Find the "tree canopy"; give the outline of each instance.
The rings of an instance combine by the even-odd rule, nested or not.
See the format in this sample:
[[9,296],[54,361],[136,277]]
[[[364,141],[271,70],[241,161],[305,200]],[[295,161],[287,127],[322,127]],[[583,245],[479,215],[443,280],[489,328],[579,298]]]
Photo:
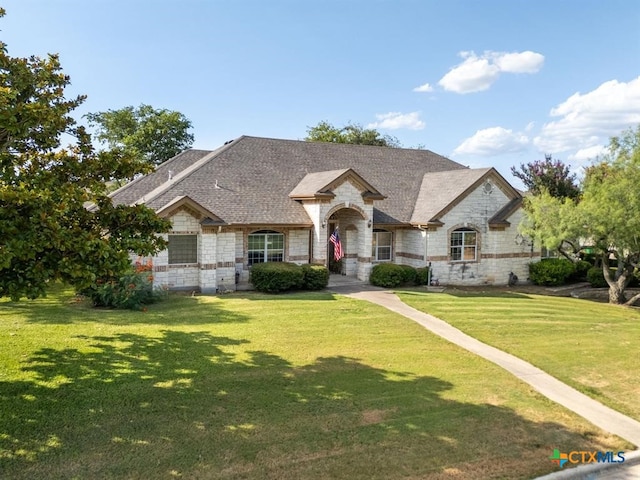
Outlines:
[[[610,139],[608,153],[603,160],[587,169],[581,185],[581,195],[577,198],[556,198],[546,190],[525,199],[525,209],[527,216],[523,229],[548,248],[555,248],[563,239],[579,239],[595,248],[602,260],[604,276],[610,288],[609,293],[610,302],[631,304],[640,299],[640,294],[627,301],[625,291],[634,273],[640,266],[640,184],[640,124],[634,129],[629,129],[620,136]],[[612,275],[610,268],[612,258],[616,260],[617,267]]]
[[307,127],[307,135],[304,140],[315,142],[324,142],[380,146],[397,148],[401,147],[399,140],[391,135],[383,134],[374,129],[366,129],[362,126],[358,124],[349,124],[342,128],[336,127],[326,121],[322,121],[312,127]]
[[95,138],[111,149],[116,148],[121,148],[143,161],[152,165],[160,164],[193,145],[194,137],[189,131],[192,126],[191,122],[181,113],[164,109],[156,109],[148,105],[142,104],[138,107],[129,106],[120,109],[103,112],[90,113],[86,115],[89,125],[95,129]]
[[526,189],[533,194],[540,194],[545,189],[551,196],[561,198],[567,197],[576,199],[579,194],[579,188],[577,184],[576,175],[571,173],[568,166],[559,160],[552,160],[551,155],[545,155],[545,161],[540,160],[524,164],[520,164],[519,168],[511,167],[511,173],[522,181]]
[[[105,182],[112,177],[125,178],[142,172],[146,169],[130,155],[120,149],[96,152],[85,129],[77,125],[70,113],[83,102],[84,97],[65,99],[64,90],[71,80],[63,73],[58,56],[17,58],[8,55],[6,45],[0,41],[0,297],[9,296],[13,299],[24,297],[34,298],[43,295],[52,280],[61,279],[79,288],[87,287],[98,279],[116,277],[130,267],[129,251],[145,256],[165,247],[165,242],[155,233],[167,231],[170,225],[145,206],[114,206],[105,191]],[[63,148],[60,141],[64,133],[74,138],[73,144]]]

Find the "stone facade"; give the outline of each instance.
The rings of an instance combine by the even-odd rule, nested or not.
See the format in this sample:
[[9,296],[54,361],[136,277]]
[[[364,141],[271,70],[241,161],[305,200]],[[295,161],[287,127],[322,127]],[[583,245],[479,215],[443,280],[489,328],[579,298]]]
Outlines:
[[[373,212],[375,201],[363,198],[361,186],[347,179],[333,188],[333,198],[312,198],[301,201],[313,225],[308,227],[259,225],[253,226],[202,226],[196,212],[182,208],[171,215],[172,230],[169,235],[197,235],[197,263],[170,265],[168,251],[160,252],[154,260],[154,284],[174,289],[212,293],[248,287],[249,272],[248,257],[248,235],[260,231],[274,231],[284,235],[284,260],[300,264],[311,263],[328,264],[328,240],[333,228],[338,226],[345,255],[342,261],[342,274],[368,280],[371,269],[377,262],[372,260]],[[518,235],[517,227],[522,217],[522,210],[516,210],[508,219],[509,223],[490,227],[489,220],[509,202],[510,198],[496,185],[488,190],[485,184],[468,193],[440,217],[443,226],[425,228],[407,225],[383,228],[392,233],[392,262],[417,267],[432,266],[432,278],[442,284],[476,285],[483,284],[507,284],[510,271],[525,281],[528,274],[528,263],[539,260],[539,252],[534,253],[532,247]],[[476,259],[467,261],[454,261],[451,257],[450,233],[459,228],[473,229],[477,235]]]
[[[503,229],[489,227],[489,221],[509,200],[499,188],[495,187],[488,194],[482,186],[469,194],[457,205],[442,217],[443,226],[429,231],[423,240],[424,244],[423,251],[427,251],[427,261],[432,263],[432,278],[436,279],[442,284],[472,285],[489,284],[503,285],[508,283],[509,273],[514,272],[522,282],[528,278],[528,264],[541,258],[539,252],[534,252],[530,244],[518,235],[518,226],[522,217],[522,210],[515,211],[509,219],[510,226]],[[450,256],[450,246],[451,233],[458,228],[470,228],[477,232],[477,246],[476,259],[472,261],[453,261]]]

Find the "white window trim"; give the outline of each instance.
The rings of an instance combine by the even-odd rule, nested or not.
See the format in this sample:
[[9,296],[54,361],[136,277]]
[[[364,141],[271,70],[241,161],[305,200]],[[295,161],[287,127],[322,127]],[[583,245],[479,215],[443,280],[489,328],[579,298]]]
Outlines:
[[[247,262],[249,266],[258,263],[266,263],[268,259],[269,252],[273,253],[282,252],[282,261],[285,262],[285,245],[286,239],[284,234],[279,232],[273,231],[267,232],[256,232],[248,234],[247,239]],[[268,248],[267,239],[266,237],[270,235],[278,235],[282,237],[282,249],[274,249],[270,251]],[[264,237],[264,243],[265,247],[261,250],[253,250],[249,248],[249,238],[253,236],[260,236]],[[250,263],[250,252],[259,252],[263,252],[263,261]]]
[[[393,232],[385,230],[381,230],[372,232],[372,261],[377,262],[392,262],[394,257],[393,252]],[[379,251],[380,245],[378,241],[378,234],[380,233],[389,234],[390,240],[390,244],[381,246],[384,248],[389,248],[389,259],[379,259]]]
[[[471,228],[459,228],[451,231],[449,238],[449,252],[450,262],[454,263],[477,262],[478,260],[478,241],[479,235],[477,231]],[[473,246],[474,252],[474,259],[465,259],[464,254],[465,248],[469,248],[473,245],[470,245],[465,244],[465,238],[467,234],[475,234],[475,242]],[[452,238],[454,234],[459,234],[462,233],[462,243],[459,245],[453,245]],[[460,259],[454,259],[451,251],[455,248],[460,250]]]

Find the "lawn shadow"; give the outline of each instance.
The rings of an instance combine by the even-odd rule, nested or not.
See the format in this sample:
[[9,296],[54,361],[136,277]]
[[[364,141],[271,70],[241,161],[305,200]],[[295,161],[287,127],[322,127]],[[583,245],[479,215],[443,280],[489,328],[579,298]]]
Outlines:
[[447,394],[456,386],[437,377],[419,376],[372,367],[354,358],[335,356],[319,358],[301,367],[272,352],[247,350],[248,341],[204,333],[164,330],[160,338],[127,333],[110,336],[86,336],[84,349],[42,349],[25,358],[22,371],[33,376],[31,380],[0,382],[0,470],[7,479],[73,478],[239,478],[353,478],[382,479],[402,477],[443,478],[453,469],[463,478],[529,478],[554,470],[548,457],[558,445],[567,450],[608,450],[611,446],[568,429],[555,422],[534,422],[503,406],[455,401]]
[[140,324],[173,326],[246,322],[250,318],[225,307],[222,303],[208,303],[205,315],[202,304],[206,297],[179,295],[171,294],[160,302],[148,305],[142,310],[122,310],[94,307],[85,299],[72,295],[66,295],[56,294],[49,297],[33,300],[22,300],[18,302],[0,302],[0,322],[17,315],[25,318],[27,322],[47,324],[69,324],[83,322],[97,322],[110,325],[130,325]]
[[239,298],[254,301],[302,300],[307,301],[335,301],[337,299],[334,293],[327,290],[321,290],[319,291],[288,291],[280,293],[265,293],[256,291],[236,292],[226,295],[224,297],[235,298]]

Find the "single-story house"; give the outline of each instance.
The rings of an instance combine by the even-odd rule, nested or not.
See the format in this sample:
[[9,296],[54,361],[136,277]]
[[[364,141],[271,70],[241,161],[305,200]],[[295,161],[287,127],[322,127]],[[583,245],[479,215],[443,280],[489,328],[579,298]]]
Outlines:
[[345,256],[338,265],[342,274],[367,280],[373,266],[384,261],[420,267],[432,264],[432,278],[442,284],[506,284],[511,271],[523,280],[528,276],[527,264],[541,257],[516,230],[522,216],[522,195],[493,168],[471,169],[427,150],[298,141],[242,136],[213,151],[188,150],[158,166],[153,173],[136,179],[113,193],[114,204],[145,204],[173,223],[172,231],[167,235],[169,248],[154,257],[154,283],[172,288],[211,292],[246,287],[252,264],[269,261],[329,264],[334,249],[329,237],[337,228]]

